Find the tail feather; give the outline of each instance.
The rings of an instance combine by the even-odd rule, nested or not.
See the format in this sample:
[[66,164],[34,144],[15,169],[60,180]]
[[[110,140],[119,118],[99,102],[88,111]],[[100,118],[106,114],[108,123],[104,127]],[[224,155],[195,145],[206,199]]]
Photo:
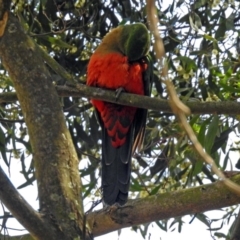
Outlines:
[[111,143],[111,139],[108,135],[106,129],[103,129],[103,133],[102,156],[102,181],[103,195],[103,199],[106,204],[111,205],[117,202],[121,205],[125,204],[127,200],[130,181],[131,165],[131,151],[133,142],[132,139],[133,129],[130,129],[127,135],[129,134],[131,135],[126,137],[127,140],[121,147],[117,148],[113,147]]

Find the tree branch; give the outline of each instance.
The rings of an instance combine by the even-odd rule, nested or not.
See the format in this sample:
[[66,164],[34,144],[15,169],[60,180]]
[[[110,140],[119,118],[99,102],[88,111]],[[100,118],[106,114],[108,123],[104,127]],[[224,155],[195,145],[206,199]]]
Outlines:
[[0,103],[9,103],[16,102],[18,100],[16,92],[2,92],[4,93],[0,93]]
[[[115,91],[111,91],[98,88],[89,87],[82,84],[78,84],[77,89],[80,95],[77,94],[77,91],[74,90],[76,95],[73,95],[73,91],[71,91],[72,97],[85,97],[108,101],[121,104],[149,109],[166,112],[172,112],[170,105],[168,100],[157,98],[153,98],[145,96],[135,95],[137,94],[122,93],[116,101]],[[233,114],[235,115],[240,113],[240,103],[231,101],[219,102],[206,102],[194,101],[184,102],[190,109],[192,113],[197,114]],[[60,88],[58,88],[58,92],[60,93]]]
[[34,240],[34,238],[29,234],[27,234],[15,236],[4,235],[0,234],[0,239],[16,240]]
[[[222,181],[218,181],[218,182],[197,187],[159,194],[140,199],[133,200],[129,200],[127,204],[122,207],[112,207],[88,214],[87,216],[88,222],[91,223],[94,237],[116,230],[134,225],[143,224],[154,221],[157,221],[174,217],[198,213],[222,208],[240,203],[239,197],[231,191],[229,189]],[[240,174],[238,174],[231,178],[234,183],[240,184]]]
[[[169,192],[134,200],[129,200],[127,204],[122,207],[113,206],[105,209],[90,213],[87,216],[88,223],[90,223],[92,228],[94,237],[100,236],[109,232],[134,225],[143,224],[154,221],[157,221],[165,219],[208,211],[217,209],[237,204],[240,202],[239,197],[227,188],[221,180],[212,184],[202,185],[202,186]],[[234,182],[240,185],[240,175],[239,173],[230,178]],[[23,235],[27,238],[28,235]]]
[[53,233],[51,230],[43,221],[40,214],[35,211],[24,199],[18,192],[12,184],[0,166],[0,198],[4,204],[19,221],[24,226],[34,235],[32,236],[44,236],[47,240],[47,237],[53,235]]
[[[73,97],[80,98],[84,97],[89,98],[93,98],[121,104],[126,105],[150,109],[157,111],[172,113],[168,100],[157,98],[153,98],[145,96],[141,96],[133,94],[126,93],[122,93],[116,101],[115,91],[107,90],[99,88],[91,87],[87,86],[83,84],[77,84],[77,88],[75,87],[61,86],[56,86],[56,89],[59,96],[64,97]],[[188,106],[193,114],[226,114],[235,115],[240,114],[240,102],[229,101],[209,102],[189,101],[184,103]],[[17,97],[15,92],[10,92],[8,93],[0,93],[0,103],[5,103],[17,101]]]
[[76,82],[76,81],[70,73],[69,73],[57,62],[45,51],[38,45],[36,45],[36,47],[38,51],[41,56],[46,62],[51,69],[53,70],[60,76],[64,79],[68,81],[70,83],[75,84]]

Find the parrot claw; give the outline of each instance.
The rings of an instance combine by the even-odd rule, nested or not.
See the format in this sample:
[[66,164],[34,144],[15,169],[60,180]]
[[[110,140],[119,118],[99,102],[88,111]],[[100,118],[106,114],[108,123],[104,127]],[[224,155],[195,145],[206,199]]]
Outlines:
[[122,205],[117,202],[113,203],[115,204],[110,205],[104,202],[103,198],[102,201],[101,201],[103,205],[103,210],[106,210],[111,211],[118,208],[122,207]]
[[117,101],[122,92],[125,92],[125,89],[122,87],[118,88],[115,90],[115,100]]
[[111,213],[122,207],[118,202],[117,204],[117,202],[112,205],[109,205],[103,202],[103,211],[105,211]]

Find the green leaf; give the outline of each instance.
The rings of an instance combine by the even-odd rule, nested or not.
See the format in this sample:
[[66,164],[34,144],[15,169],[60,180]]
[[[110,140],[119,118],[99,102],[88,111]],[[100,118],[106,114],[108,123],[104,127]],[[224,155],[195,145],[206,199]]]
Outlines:
[[206,39],[212,41],[216,41],[216,39],[209,35],[205,34],[204,37]]
[[30,179],[29,177],[28,180],[24,183],[17,187],[17,189],[21,189],[26,187],[30,185],[35,181],[35,177],[33,175]]
[[219,26],[215,33],[215,37],[216,39],[224,37],[226,30],[226,18],[221,18],[220,21]]
[[84,199],[88,196],[89,196],[91,192],[94,188],[96,186],[96,182],[91,182],[88,184],[84,185],[85,190],[83,195],[83,199]]
[[185,173],[186,173],[189,168],[190,165],[189,165],[186,167],[178,173],[176,175],[174,178],[176,181],[180,180]]
[[199,214],[196,214],[196,218],[200,220],[202,222],[209,227],[210,227],[210,224],[208,218],[205,214],[201,213],[197,213]]
[[203,161],[197,161],[193,168],[192,175],[195,176],[201,172],[202,170],[203,165]]
[[136,192],[142,191],[143,189],[143,188],[136,179],[132,178],[132,183],[130,187],[130,190]]
[[7,158],[6,151],[6,144],[5,135],[2,128],[0,126],[0,151],[3,159],[6,165],[9,167],[9,162]]
[[227,239],[227,237],[224,233],[218,232],[217,232],[213,234],[215,235],[214,236],[218,237],[220,240],[220,238],[225,239]]
[[207,89],[206,84],[199,84],[199,87],[201,91],[202,97],[202,98],[205,102],[208,96],[208,92]]
[[214,143],[211,150],[211,154],[215,152],[225,144],[227,143],[228,138],[229,134],[234,130],[232,128],[228,128],[228,129],[224,131],[219,135],[221,136],[217,136],[214,141]]
[[159,192],[157,191],[163,186],[159,184],[159,185],[154,188],[150,193],[150,195],[154,195]]
[[63,48],[69,49],[76,48],[76,47],[69,44],[65,42],[59,38],[57,38],[49,36],[41,36],[40,38],[44,39],[50,43],[62,49]]
[[190,71],[191,69],[193,70],[197,70],[197,66],[195,62],[195,61],[188,57],[184,56],[180,56],[175,59],[176,60],[180,60],[183,67],[186,71]]
[[161,229],[165,231],[167,231],[167,223],[165,222],[159,221],[157,221],[155,222],[157,226]]
[[214,115],[212,119],[212,121],[209,126],[205,139],[204,144],[205,149],[207,153],[211,153],[211,150],[214,143],[214,141],[216,137],[218,129],[219,119],[218,115]]
[[206,131],[207,126],[209,123],[211,119],[209,117],[208,119],[204,121],[201,125],[201,127],[197,137],[199,142],[200,142],[202,146],[204,146]]

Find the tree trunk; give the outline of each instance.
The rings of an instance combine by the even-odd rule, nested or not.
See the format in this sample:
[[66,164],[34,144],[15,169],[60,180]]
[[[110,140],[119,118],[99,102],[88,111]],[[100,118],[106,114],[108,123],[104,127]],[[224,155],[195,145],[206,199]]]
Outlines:
[[[28,129],[34,161],[35,170],[35,175],[37,180],[42,223],[49,228],[49,232],[40,232],[36,229],[29,228],[30,223],[28,219],[22,219],[21,215],[15,216],[30,232],[37,239],[79,239],[79,235],[84,239],[91,235],[88,228],[86,237],[84,216],[81,193],[81,185],[78,168],[78,159],[68,130],[65,121],[57,93],[52,83],[51,75],[49,73],[34,42],[24,31],[15,17],[6,11],[2,10],[0,29],[1,38],[0,45],[0,57],[13,82],[26,124]],[[0,8],[4,9],[4,1],[0,1]]]

